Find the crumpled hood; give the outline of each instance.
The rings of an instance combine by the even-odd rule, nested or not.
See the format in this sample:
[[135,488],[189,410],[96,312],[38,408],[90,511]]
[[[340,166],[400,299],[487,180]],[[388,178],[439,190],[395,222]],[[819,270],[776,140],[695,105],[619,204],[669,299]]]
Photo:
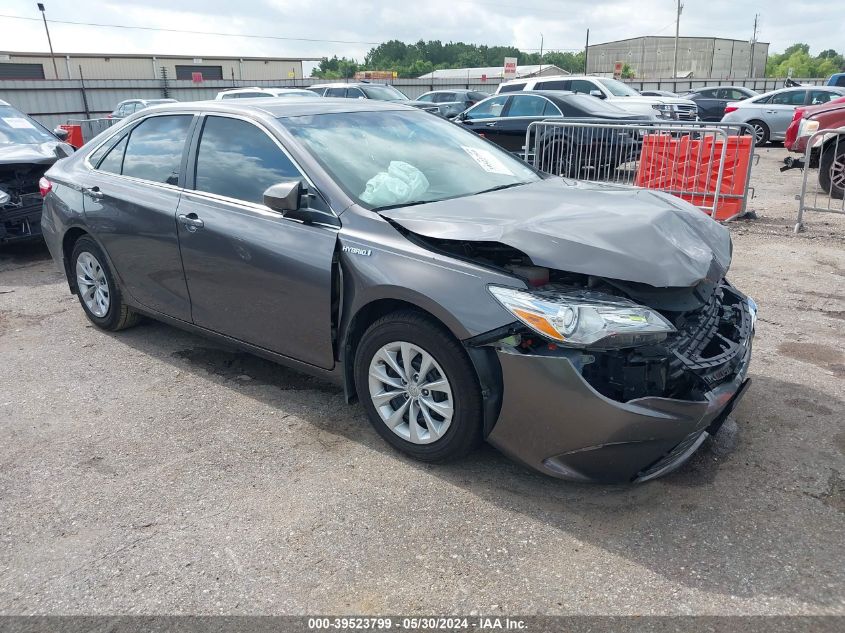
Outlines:
[[414,233],[432,238],[471,241],[498,242],[522,251],[537,265],[559,270],[645,284],[655,287],[691,287],[706,279],[724,275],[731,262],[731,242],[728,230],[685,201],[661,192],[610,185],[579,183],[551,177],[536,183],[495,192],[415,206],[381,211],[382,215]]
[[26,163],[50,165],[59,159],[68,156],[72,153],[72,149],[62,154],[58,146],[66,144],[57,141],[55,142],[47,142],[39,144],[0,144],[0,165],[7,164],[24,164]]

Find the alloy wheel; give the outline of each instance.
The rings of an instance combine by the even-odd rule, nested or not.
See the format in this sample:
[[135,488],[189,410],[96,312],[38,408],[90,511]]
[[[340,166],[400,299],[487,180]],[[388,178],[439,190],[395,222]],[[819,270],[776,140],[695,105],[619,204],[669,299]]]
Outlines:
[[835,155],[830,167],[830,173],[831,191],[836,190],[842,191],[845,187],[845,152],[844,152],[837,155]]
[[81,252],[76,261],[76,275],[80,296],[88,310],[96,317],[105,317],[108,312],[110,304],[110,291],[107,278],[101,264],[94,255],[89,252]]
[[756,124],[752,126],[755,138],[755,145],[760,145],[765,138],[766,132],[762,125]]
[[401,438],[414,444],[429,444],[438,440],[445,434],[451,424],[454,413],[454,402],[450,384],[443,369],[430,354],[418,346],[403,340],[384,344],[372,358],[369,367],[369,394],[375,408],[385,425]]

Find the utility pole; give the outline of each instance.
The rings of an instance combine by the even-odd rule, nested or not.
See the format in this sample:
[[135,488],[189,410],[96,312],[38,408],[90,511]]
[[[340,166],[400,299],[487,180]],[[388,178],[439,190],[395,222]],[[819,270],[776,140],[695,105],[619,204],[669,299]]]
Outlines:
[[588,73],[589,40],[590,32],[588,27],[586,34],[585,55],[584,60],[585,58],[584,74]]
[[677,82],[678,66],[678,58],[679,36],[680,17],[684,6],[680,0],[677,0],[677,4],[676,27],[674,47],[673,66],[673,82]]
[[543,50],[544,38],[542,33],[540,33],[541,38],[540,55],[539,54],[540,60],[540,75],[542,75],[543,57]]
[[755,78],[754,63],[755,48],[757,40],[758,23],[759,17],[759,13],[755,14],[753,33],[750,44],[750,55],[749,78]]
[[51,41],[49,30],[46,18],[45,8],[45,4],[38,2],[37,6],[42,15],[43,20],[48,41],[49,48],[53,66],[54,68],[55,78],[59,80],[59,75]]

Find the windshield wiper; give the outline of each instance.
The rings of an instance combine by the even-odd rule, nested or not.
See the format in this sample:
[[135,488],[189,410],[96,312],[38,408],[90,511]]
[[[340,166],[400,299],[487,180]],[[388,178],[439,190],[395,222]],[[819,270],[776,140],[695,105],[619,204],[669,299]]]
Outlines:
[[397,208],[401,208],[431,203],[432,202],[437,202],[437,200],[420,200],[417,201],[387,205],[372,208],[371,211],[375,211],[375,212],[393,209]]
[[510,188],[523,185],[528,184],[527,182],[518,182],[512,183],[499,185],[491,188],[479,191],[472,195],[478,195]]

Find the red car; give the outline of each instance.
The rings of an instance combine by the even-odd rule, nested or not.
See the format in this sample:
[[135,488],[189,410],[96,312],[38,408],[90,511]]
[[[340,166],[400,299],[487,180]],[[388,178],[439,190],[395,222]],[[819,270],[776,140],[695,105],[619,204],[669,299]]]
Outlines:
[[[801,154],[802,158],[787,157],[782,171],[792,168],[805,166],[803,157],[806,153],[808,140],[819,130],[845,128],[845,96],[823,104],[796,109],[793,119],[786,133],[784,144],[789,151]],[[819,137],[819,143],[811,149],[808,167],[813,168],[820,167],[819,182],[822,188],[836,198],[842,198],[845,187],[845,136]]]

